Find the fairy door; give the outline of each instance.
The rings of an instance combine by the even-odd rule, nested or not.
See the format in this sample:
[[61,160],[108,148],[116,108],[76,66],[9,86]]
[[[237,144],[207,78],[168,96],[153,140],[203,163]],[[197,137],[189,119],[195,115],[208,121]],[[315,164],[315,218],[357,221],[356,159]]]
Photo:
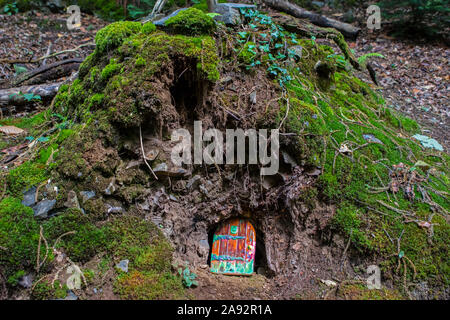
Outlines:
[[250,275],[253,273],[256,243],[256,238],[255,229],[249,221],[242,219],[235,218],[222,223],[215,232],[213,240],[211,258],[211,272],[232,275]]

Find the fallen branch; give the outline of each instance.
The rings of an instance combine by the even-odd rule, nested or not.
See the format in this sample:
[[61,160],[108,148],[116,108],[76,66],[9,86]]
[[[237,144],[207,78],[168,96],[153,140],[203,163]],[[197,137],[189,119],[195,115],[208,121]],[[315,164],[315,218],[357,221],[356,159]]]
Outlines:
[[48,54],[39,58],[33,60],[29,59],[28,60],[22,59],[0,59],[0,63],[14,64],[15,63],[37,63],[43,60],[63,54],[67,53],[76,52],[83,47],[90,46],[95,46],[95,43],[90,42],[88,43],[82,44],[75,48],[71,49],[64,50],[50,54]]
[[308,19],[312,23],[320,27],[333,28],[339,31],[346,37],[352,39],[356,39],[360,31],[360,29],[349,24],[338,21],[306,10],[294,4],[287,1],[281,0],[262,0],[265,4],[274,9],[280,11],[285,12],[297,18],[304,19]]
[[57,82],[55,83],[30,86],[16,87],[18,88],[2,89],[0,91],[0,105],[23,105],[28,103],[20,93],[26,94],[29,93],[40,96],[42,100],[49,99],[56,95],[56,94],[63,82]]
[[81,59],[67,59],[65,60],[59,61],[51,64],[42,66],[38,68],[22,74],[11,80],[10,83],[11,87],[15,87],[22,84],[29,85],[37,84],[42,83],[49,80],[55,80],[60,78],[64,76],[70,75],[72,71],[76,71],[83,60]]

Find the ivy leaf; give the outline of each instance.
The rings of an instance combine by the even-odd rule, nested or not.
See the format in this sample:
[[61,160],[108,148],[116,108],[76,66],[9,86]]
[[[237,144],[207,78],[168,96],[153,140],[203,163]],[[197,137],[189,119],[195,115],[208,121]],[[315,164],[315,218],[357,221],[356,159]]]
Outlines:
[[47,137],[39,137],[37,140],[40,142],[46,142],[50,139]]
[[243,38],[245,38],[247,36],[247,32],[238,32],[239,35]]

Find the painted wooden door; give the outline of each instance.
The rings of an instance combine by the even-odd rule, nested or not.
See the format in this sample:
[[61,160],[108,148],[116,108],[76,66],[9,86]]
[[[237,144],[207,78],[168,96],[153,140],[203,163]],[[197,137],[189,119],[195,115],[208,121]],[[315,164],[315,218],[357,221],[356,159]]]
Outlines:
[[256,235],[254,227],[248,220],[235,218],[227,221],[221,224],[214,235],[212,247],[211,260],[211,272],[216,273],[232,275],[250,275],[253,273],[256,243]]

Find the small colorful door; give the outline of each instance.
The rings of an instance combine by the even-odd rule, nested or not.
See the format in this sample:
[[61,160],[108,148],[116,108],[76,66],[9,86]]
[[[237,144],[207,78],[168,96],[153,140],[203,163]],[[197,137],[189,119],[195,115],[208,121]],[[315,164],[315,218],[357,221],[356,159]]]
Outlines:
[[250,275],[253,273],[256,243],[256,236],[255,229],[249,221],[242,219],[234,218],[221,224],[214,235],[212,247],[211,260],[211,272],[216,273],[232,275]]

